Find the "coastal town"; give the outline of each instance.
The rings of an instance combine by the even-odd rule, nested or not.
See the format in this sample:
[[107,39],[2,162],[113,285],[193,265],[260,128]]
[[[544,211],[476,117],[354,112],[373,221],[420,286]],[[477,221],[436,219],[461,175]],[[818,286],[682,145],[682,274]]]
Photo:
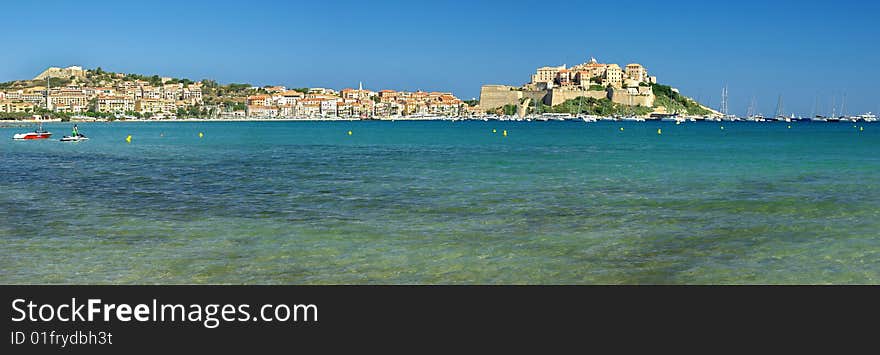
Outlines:
[[230,119],[241,118],[367,119],[385,117],[431,118],[457,116],[474,116],[479,108],[475,103],[469,104],[447,92],[414,92],[387,90],[374,91],[366,89],[360,84],[357,89],[347,88],[340,90],[325,88],[287,88],[283,86],[254,87],[248,84],[234,84],[222,85],[210,80],[195,81],[165,77],[105,72],[101,69],[87,70],[77,66],[62,68],[49,68],[31,80],[3,83],[0,87],[0,112],[12,117],[27,117],[49,113],[82,119],[159,119],[204,118]]
[[[715,110],[681,94],[678,89],[663,84],[642,65],[637,63],[622,65],[601,62],[592,57],[588,61],[572,66],[563,65],[538,67],[525,84],[518,86],[489,84],[481,87],[479,100],[463,101],[450,92],[400,91],[385,89],[373,91],[358,83],[357,88],[290,88],[278,85],[223,84],[207,79],[199,81],[154,75],[124,74],[76,66],[48,68],[32,79],[0,83],[0,120],[66,120],[79,121],[102,120],[237,119],[338,120],[434,120],[438,119],[523,120],[626,120],[631,121],[660,120],[690,121],[705,120],[742,120],[728,112],[726,87],[722,92],[722,108]],[[877,121],[871,112],[860,116],[800,117],[782,115],[781,96],[777,115],[768,118],[752,113],[741,119],[752,121],[783,121],[802,120],[825,121]]]

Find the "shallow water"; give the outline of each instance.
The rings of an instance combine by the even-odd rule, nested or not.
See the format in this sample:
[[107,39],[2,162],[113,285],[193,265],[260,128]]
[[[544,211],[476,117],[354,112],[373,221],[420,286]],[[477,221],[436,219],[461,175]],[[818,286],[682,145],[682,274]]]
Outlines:
[[[79,124],[80,131],[92,139],[81,143],[14,141],[9,138],[23,128],[0,128],[0,283],[202,283],[273,284],[380,283],[384,284],[485,283],[627,283],[880,283],[880,125],[831,123],[737,123],[694,123],[454,122],[153,122]],[[70,124],[46,125],[59,138],[70,131]]]

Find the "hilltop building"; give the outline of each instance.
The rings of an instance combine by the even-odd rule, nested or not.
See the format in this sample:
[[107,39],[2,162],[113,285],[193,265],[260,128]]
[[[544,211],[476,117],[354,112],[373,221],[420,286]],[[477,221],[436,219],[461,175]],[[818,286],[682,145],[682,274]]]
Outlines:
[[529,82],[521,87],[501,85],[484,85],[481,89],[480,105],[485,111],[508,105],[520,105],[524,102],[538,100],[547,105],[554,106],[578,97],[584,97],[600,99],[607,98],[617,103],[635,106],[653,107],[654,95],[650,85],[657,82],[657,77],[649,75],[647,68],[637,63],[631,63],[622,68],[617,64],[600,63],[593,57],[587,62],[570,67],[565,65],[540,67],[532,74]]
[[81,79],[85,77],[86,73],[81,66],[71,66],[66,68],[51,67],[47,69],[33,79],[34,80],[44,80],[48,78],[69,78],[73,77]]

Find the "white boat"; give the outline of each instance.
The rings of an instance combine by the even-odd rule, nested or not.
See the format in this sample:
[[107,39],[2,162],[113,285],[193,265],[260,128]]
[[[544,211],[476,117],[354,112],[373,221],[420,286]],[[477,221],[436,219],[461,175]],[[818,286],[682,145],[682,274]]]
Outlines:
[[859,116],[859,119],[865,122],[877,122],[877,117],[872,112],[868,112]]
[[547,121],[545,120],[563,121],[572,117],[570,114],[564,113],[545,113],[540,116],[541,119]]
[[621,121],[638,122],[643,122],[646,120],[643,118],[631,116],[626,116],[620,118]]
[[740,119],[734,115],[725,115],[719,120],[723,121],[727,121],[732,122],[739,121]]
[[757,115],[753,115],[746,118],[746,121],[757,122],[765,122],[766,120],[762,115],[758,114]]
[[597,122],[598,118],[594,116],[590,115],[580,115],[576,117],[578,118],[584,122],[589,123],[593,122]]
[[81,134],[77,136],[65,136],[60,139],[61,142],[79,142],[88,140],[89,138]]

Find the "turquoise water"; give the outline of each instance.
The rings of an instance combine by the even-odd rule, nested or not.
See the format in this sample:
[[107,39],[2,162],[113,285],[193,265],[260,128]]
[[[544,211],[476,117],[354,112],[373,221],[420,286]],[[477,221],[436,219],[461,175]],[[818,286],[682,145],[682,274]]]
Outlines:
[[[880,125],[835,123],[765,123],[695,123],[686,123],[463,122],[188,122],[184,123],[104,123],[78,124],[90,142],[12,141],[11,136],[23,128],[0,128],[0,283],[106,283],[359,284],[512,283],[540,284],[791,283],[880,283]],[[70,131],[70,123],[47,125],[57,138]]]

